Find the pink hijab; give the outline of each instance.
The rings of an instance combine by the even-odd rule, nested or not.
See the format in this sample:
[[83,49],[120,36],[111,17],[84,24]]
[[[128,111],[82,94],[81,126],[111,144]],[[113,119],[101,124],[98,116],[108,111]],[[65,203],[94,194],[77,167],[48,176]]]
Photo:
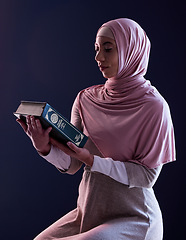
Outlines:
[[110,21],[102,25],[108,27],[113,33],[117,46],[119,61],[118,73],[115,77],[108,79],[104,85],[97,85],[86,89],[80,92],[78,96],[79,106],[79,110],[87,133],[104,157],[110,157],[115,161],[132,162],[143,165],[149,168],[154,168],[162,164],[175,160],[175,148],[173,127],[170,113],[168,105],[161,95],[144,77],[147,70],[150,48],[150,42],[144,30],[134,21],[126,18],[123,18]]

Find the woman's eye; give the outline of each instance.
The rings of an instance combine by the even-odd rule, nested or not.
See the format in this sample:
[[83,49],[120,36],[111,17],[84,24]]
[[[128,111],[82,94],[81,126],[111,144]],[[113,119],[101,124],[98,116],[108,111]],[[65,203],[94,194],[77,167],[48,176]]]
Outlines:
[[112,49],[113,48],[109,48],[105,49],[106,52],[110,52]]

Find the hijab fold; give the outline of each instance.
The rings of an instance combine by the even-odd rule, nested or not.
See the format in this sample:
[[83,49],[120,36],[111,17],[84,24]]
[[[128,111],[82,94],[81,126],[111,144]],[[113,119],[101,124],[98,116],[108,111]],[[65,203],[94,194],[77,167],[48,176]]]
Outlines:
[[175,153],[174,132],[169,108],[167,103],[155,88],[144,77],[147,70],[150,50],[150,42],[145,32],[137,23],[129,19],[123,18],[110,21],[102,25],[102,27],[108,27],[113,33],[117,46],[119,62],[118,73],[115,77],[108,79],[105,84],[93,86],[82,91],[78,94],[79,109],[84,125],[90,137],[104,157],[110,157],[114,160],[123,162],[128,161],[143,165],[149,168],[154,168],[162,164],[175,160]]

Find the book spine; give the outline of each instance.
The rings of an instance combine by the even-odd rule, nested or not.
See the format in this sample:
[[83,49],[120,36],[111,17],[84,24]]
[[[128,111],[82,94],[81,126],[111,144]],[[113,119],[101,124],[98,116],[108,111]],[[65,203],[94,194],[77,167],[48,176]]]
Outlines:
[[70,141],[74,143],[75,145],[79,147],[83,147],[86,142],[88,138],[87,136],[80,131],[74,126],[66,119],[51,106],[48,104],[47,103],[43,111],[42,116],[50,125],[63,135],[63,137],[67,140],[65,141]]

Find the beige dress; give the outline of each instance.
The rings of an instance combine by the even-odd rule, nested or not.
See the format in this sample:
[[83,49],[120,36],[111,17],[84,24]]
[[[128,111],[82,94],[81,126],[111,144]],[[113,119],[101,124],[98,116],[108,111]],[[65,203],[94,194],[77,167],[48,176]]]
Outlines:
[[[34,240],[52,240],[56,239],[71,240],[124,240],[163,240],[163,230],[162,217],[160,209],[152,188],[160,173],[161,167],[154,169],[148,169],[143,166],[129,162],[125,162],[129,183],[129,185],[123,184],[101,173],[91,171],[91,167],[85,166],[81,182],[79,188],[79,196],[77,202],[77,208],[67,214],[60,219],[37,236]],[[72,111],[72,123],[87,134],[81,121],[77,107],[74,104]],[[75,159],[71,159],[71,164],[66,173],[73,174],[79,170],[83,163]],[[91,153],[102,157],[100,153],[90,139],[89,139],[85,147],[90,150]]]

